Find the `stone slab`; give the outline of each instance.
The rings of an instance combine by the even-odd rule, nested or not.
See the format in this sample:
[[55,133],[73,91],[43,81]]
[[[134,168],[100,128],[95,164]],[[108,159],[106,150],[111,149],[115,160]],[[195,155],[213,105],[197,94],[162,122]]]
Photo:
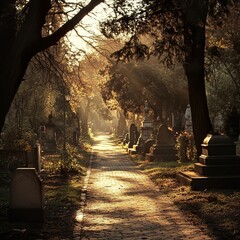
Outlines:
[[194,168],[197,174],[205,176],[225,176],[236,175],[240,174],[240,164],[238,165],[217,165],[206,165],[199,163],[195,163],[194,166]]
[[186,172],[181,172],[177,173],[177,180],[182,184],[190,186],[192,190],[196,190],[215,189],[240,189],[240,175],[228,176],[213,176],[209,177],[203,176],[198,175],[196,172],[192,171],[184,171]]
[[224,156],[207,156],[202,154],[199,158],[199,162],[205,165],[234,165],[238,165],[240,164],[240,160],[239,156],[234,155]]

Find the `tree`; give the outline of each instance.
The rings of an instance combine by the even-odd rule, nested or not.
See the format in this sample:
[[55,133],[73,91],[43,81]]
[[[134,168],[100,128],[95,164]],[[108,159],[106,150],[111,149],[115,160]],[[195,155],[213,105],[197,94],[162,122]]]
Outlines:
[[[111,104],[112,100],[116,100],[118,104],[125,114],[125,116],[130,112],[136,114],[141,114],[146,100],[149,102],[150,106],[153,111],[155,119],[159,117],[162,122],[165,122],[167,118],[172,112],[176,112],[181,109],[183,111],[186,109],[187,101],[186,81],[182,81],[183,73],[176,68],[175,71],[171,71],[166,72],[162,65],[158,63],[156,59],[152,57],[151,59],[140,62],[131,61],[130,63],[117,63],[109,67],[108,74],[109,78],[107,82],[102,85],[102,94],[103,98],[106,102]],[[166,112],[164,120],[163,116],[163,111]]]
[[[74,16],[68,20],[67,11],[64,7],[64,2],[66,7],[70,7],[70,2],[63,1],[37,0],[24,1],[8,0],[3,0],[0,4],[0,28],[1,36],[4,36],[4,40],[0,46],[1,57],[0,62],[0,110],[0,130],[3,127],[6,115],[8,112],[15,95],[23,79],[30,60],[38,53],[54,45],[71,30],[98,5],[104,1],[102,0],[91,0],[87,5],[83,5],[82,1],[75,3],[75,9],[80,9],[77,11],[70,11]],[[52,15],[60,13],[65,17],[58,18],[64,23],[57,29],[54,29],[52,24],[47,24],[46,19],[51,19]]]
[[239,50],[240,43],[239,36],[240,24],[239,13],[240,3],[238,3],[231,7],[230,10],[231,14],[228,19],[220,29],[208,29],[207,33],[209,37],[208,38],[207,48],[206,63],[207,90],[208,96],[209,108],[212,113],[213,117],[219,112],[226,113],[230,105],[239,108],[240,98],[240,73],[239,69],[240,55],[240,48]]
[[[192,112],[193,130],[198,153],[201,154],[201,144],[206,135],[212,131],[212,126],[209,116],[205,87],[204,63],[205,41],[205,31],[207,16],[211,16],[220,23],[224,12],[227,12],[227,4],[232,1],[190,0],[181,1],[177,0],[142,0],[140,4],[129,5],[128,1],[117,1],[115,5],[115,15],[102,25],[102,31],[105,36],[112,37],[125,33],[126,41],[124,48],[116,52],[114,55],[118,60],[128,60],[132,58],[138,59],[142,59],[151,55],[158,55],[163,63],[169,66],[178,61],[182,61],[188,81],[189,99]],[[151,45],[147,44],[143,36],[151,39]],[[216,20],[213,26],[217,26]],[[121,2],[121,9],[119,6],[119,2]]]

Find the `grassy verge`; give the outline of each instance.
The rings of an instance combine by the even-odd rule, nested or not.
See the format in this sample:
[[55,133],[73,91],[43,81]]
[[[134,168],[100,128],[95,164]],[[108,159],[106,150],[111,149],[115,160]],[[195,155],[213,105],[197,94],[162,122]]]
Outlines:
[[[9,222],[7,215],[9,204],[9,186],[5,185],[0,188],[0,239],[21,239],[21,230],[27,229],[26,230],[27,239],[62,239],[72,237],[75,220],[76,211],[81,208],[80,195],[84,177],[90,158],[90,149],[85,149],[77,150],[75,149],[68,158],[68,172],[61,172],[61,165],[62,161],[60,155],[45,155],[42,163],[43,171],[39,174],[43,180],[44,200],[44,211],[45,219],[44,223],[35,223],[13,222]],[[14,232],[13,229],[20,229]]]
[[193,168],[193,163],[162,162],[148,162],[144,161],[138,156],[131,156],[133,161],[137,163],[140,168],[149,175],[149,176],[158,186],[161,193],[166,194],[171,197],[176,205],[183,211],[184,211],[187,217],[196,224],[203,224],[208,227],[209,230],[214,237],[219,240],[240,240],[240,192],[235,190],[219,190],[193,191],[188,187],[179,184],[176,179],[176,173],[180,171]]

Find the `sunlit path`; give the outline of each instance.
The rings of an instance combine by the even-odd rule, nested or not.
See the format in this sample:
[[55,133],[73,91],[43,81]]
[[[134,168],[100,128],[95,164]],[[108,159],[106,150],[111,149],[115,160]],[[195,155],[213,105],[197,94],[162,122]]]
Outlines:
[[81,236],[81,240],[92,239],[112,240],[125,239],[133,240],[142,239],[146,239],[171,240],[175,239],[208,240],[212,239],[201,229],[193,225],[185,220],[183,215],[173,204],[167,197],[160,196],[159,191],[146,175],[141,172],[129,159],[126,153],[112,142],[110,136],[106,135],[96,136],[96,144],[93,151],[97,153],[97,157],[93,160],[91,174],[88,184],[86,206],[84,211],[83,226]]

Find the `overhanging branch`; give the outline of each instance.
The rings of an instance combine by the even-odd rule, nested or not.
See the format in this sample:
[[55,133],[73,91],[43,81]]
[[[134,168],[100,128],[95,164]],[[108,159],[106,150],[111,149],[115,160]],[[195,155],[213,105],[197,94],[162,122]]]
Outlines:
[[49,47],[56,44],[56,43],[70,31],[86,16],[97,6],[101,3],[105,1],[103,0],[91,0],[88,4],[79,11],[73,18],[69,20],[56,31],[52,34],[49,36],[42,39],[42,42],[40,48],[41,48],[40,51]]

